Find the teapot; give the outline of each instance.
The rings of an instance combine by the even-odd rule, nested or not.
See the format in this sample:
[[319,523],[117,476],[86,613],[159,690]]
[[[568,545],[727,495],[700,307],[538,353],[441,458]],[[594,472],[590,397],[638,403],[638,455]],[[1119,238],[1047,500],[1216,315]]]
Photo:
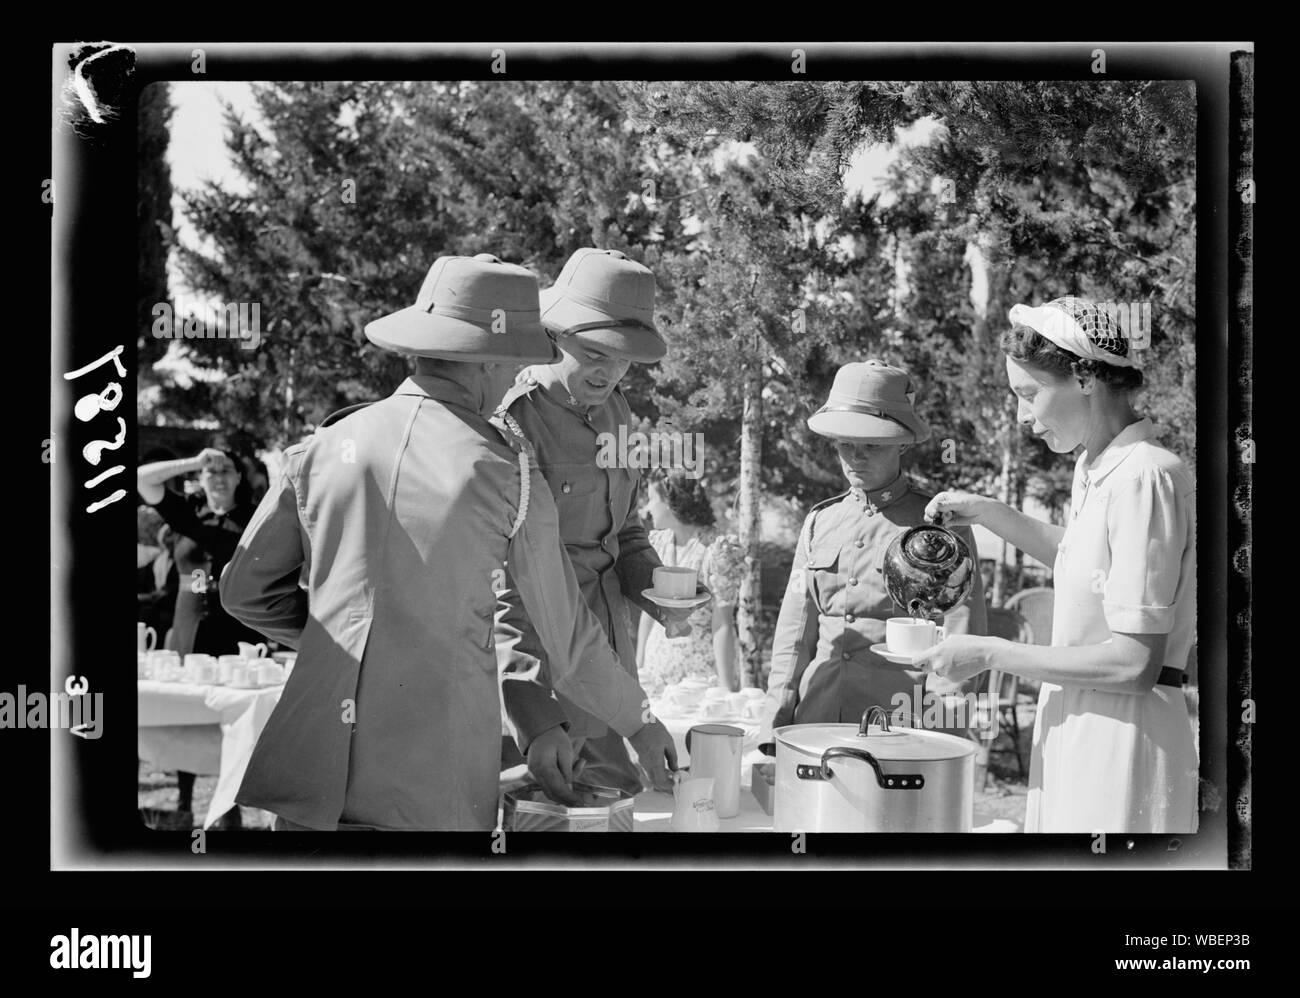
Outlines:
[[927,523],[907,529],[895,537],[885,552],[882,569],[887,591],[895,605],[910,617],[928,617],[949,612],[966,600],[972,590],[976,566],[966,543],[956,534],[937,523]]

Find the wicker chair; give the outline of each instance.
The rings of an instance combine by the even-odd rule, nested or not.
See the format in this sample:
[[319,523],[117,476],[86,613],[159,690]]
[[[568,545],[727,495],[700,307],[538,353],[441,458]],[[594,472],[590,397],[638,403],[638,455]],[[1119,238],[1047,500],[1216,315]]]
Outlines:
[[[1012,749],[988,749],[989,753],[1003,753],[1011,750],[1015,755],[1018,774],[1023,778],[1025,774],[1023,753],[1020,746],[1021,729],[1018,721],[1017,708],[1019,692],[1019,681],[1017,676],[997,670],[989,670],[979,692],[988,694],[992,699],[992,708],[997,718],[997,730],[993,734],[994,739],[999,731],[1008,735],[1012,743]],[[989,607],[988,612],[988,635],[1024,643],[1033,643],[1033,633],[1028,623],[1021,614],[1012,609]]]
[[1054,602],[1054,590],[1050,587],[1033,587],[1021,591],[1008,598],[1005,604],[1005,609],[1017,611],[1028,623],[1031,631],[1030,643],[1048,645],[1052,644],[1052,626]]

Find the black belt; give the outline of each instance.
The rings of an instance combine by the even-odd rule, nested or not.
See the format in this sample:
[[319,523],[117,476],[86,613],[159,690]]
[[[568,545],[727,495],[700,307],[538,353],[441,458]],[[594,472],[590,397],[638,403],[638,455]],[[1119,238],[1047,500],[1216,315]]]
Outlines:
[[1158,677],[1155,685],[1159,685],[1170,686],[1179,689],[1186,683],[1186,676],[1184,671],[1170,667],[1163,667]]

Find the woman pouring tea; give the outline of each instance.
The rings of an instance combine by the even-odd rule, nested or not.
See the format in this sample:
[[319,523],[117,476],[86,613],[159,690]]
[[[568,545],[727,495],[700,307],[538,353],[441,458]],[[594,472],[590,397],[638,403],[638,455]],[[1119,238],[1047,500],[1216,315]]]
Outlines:
[[958,682],[991,668],[1042,681],[1033,739],[1025,831],[1034,832],[1188,833],[1196,830],[1197,752],[1181,679],[1195,635],[1195,500],[1193,475],[1179,457],[1156,443],[1154,425],[1132,408],[1143,377],[1112,317],[1091,301],[1066,296],[1034,309],[1020,304],[1010,310],[1011,328],[1001,337],[1010,387],[1018,399],[1018,421],[1058,455],[1084,447],[1076,462],[1070,511],[1065,527],[1038,520],[999,502],[967,493],[940,492],[925,511],[952,525],[980,524],[1054,570],[1053,646],[1024,645],[997,638],[960,635],[947,638],[915,661],[928,670]]

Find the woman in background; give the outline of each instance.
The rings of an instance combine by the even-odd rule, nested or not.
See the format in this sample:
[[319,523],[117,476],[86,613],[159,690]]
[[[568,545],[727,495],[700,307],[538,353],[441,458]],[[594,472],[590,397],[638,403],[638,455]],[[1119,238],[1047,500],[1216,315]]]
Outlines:
[[[172,626],[172,649],[180,654],[201,653],[217,656],[236,653],[238,642],[261,643],[261,636],[228,614],[220,604],[217,582],[224,567],[230,560],[253,512],[235,458],[224,450],[208,446],[193,458],[154,462],[137,468],[137,490],[142,501],[153,507],[169,526],[175,538],[172,551],[179,583]],[[199,472],[199,491],[185,497],[166,488],[163,484],[174,477]],[[193,773],[178,772],[178,809],[183,812],[192,810]],[[230,821],[237,824],[238,810],[234,809]]]
[[653,474],[649,483],[645,508],[654,523],[648,537],[664,566],[692,568],[699,573],[698,581],[713,593],[713,602],[696,610],[690,617],[690,635],[669,639],[663,627],[643,614],[637,641],[638,674],[644,690],[653,698],[662,694],[664,687],[690,677],[704,677],[719,687],[732,691],[739,689],[736,628],[734,612],[743,566],[743,553],[735,535],[718,533],[709,499],[699,482],[679,471]]

